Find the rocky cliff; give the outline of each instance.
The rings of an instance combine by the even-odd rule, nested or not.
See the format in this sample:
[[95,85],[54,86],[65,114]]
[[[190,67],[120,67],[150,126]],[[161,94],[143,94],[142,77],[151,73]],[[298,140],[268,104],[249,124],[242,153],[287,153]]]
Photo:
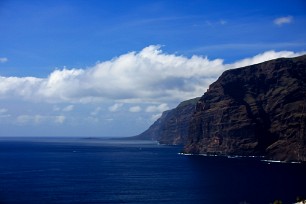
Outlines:
[[162,116],[152,125],[149,128],[149,129],[134,138],[155,140],[162,144],[172,144],[176,145],[180,144],[184,144],[187,142],[187,138],[189,129],[189,124],[191,120],[192,115],[195,110],[195,106],[200,98],[200,97],[192,99],[180,103],[176,108],[163,112]]
[[259,155],[266,156],[270,159],[291,161],[294,160],[301,160],[306,161],[306,56],[302,56],[297,58],[287,59],[278,59],[242,68],[225,71],[216,82],[210,85],[208,90],[197,103],[196,109],[191,117],[188,138],[184,150],[185,153],[231,155]]
[[306,161],[306,55],[300,57],[289,59],[278,59],[251,66],[226,71],[221,75],[217,81],[210,85],[209,89],[201,98],[197,98],[182,102],[179,106],[174,109],[164,112],[160,118],[146,131],[135,138],[156,140],[163,144],[185,144],[183,152],[197,154],[240,155],[248,156],[252,155],[265,156],[270,159],[289,161]]

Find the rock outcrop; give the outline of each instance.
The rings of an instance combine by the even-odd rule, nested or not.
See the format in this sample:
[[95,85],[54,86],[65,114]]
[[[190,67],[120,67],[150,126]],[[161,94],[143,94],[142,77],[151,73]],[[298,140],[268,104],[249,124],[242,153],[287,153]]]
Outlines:
[[187,138],[189,129],[189,124],[191,120],[192,115],[195,110],[195,106],[200,98],[200,97],[192,99],[180,103],[176,108],[163,112],[162,116],[149,127],[149,129],[134,138],[155,140],[162,144],[171,144],[175,145],[184,144],[187,142]]
[[247,156],[254,155],[266,156],[267,158],[277,160],[294,161],[299,160],[306,161],[306,56],[302,56],[297,58],[272,60],[263,63],[242,68],[225,71],[216,82],[210,85],[208,90],[197,103],[195,111],[191,118],[187,142],[184,149],[185,153],[230,155],[243,155]]

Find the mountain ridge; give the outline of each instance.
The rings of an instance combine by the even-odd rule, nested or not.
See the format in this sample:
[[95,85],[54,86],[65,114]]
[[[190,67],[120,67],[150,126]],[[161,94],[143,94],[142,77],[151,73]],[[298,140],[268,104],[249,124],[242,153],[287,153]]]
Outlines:
[[176,108],[170,110],[164,111],[159,119],[156,120],[147,130],[140,134],[132,138],[139,139],[144,139],[157,140],[160,144],[164,144],[181,145],[186,143],[188,135],[189,127],[189,123],[196,104],[200,97],[195,98],[191,99],[181,102]]

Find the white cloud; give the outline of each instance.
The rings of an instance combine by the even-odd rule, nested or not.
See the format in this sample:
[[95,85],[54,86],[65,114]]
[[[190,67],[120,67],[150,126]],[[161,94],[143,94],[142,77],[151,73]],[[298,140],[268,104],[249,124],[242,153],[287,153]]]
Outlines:
[[[85,103],[109,101],[116,101],[115,104],[109,107],[109,111],[113,112],[117,111],[126,103],[171,104],[202,95],[213,81],[215,81],[220,74],[227,69],[253,64],[280,57],[292,57],[304,54],[285,51],[280,52],[270,51],[262,53],[253,57],[241,60],[231,64],[224,64],[223,59],[217,59],[211,60],[206,57],[200,56],[185,57],[173,54],[163,53],[159,46],[149,46],[138,52],[130,52],[108,61],[98,63],[94,66],[86,69],[70,69],[56,70],[50,74],[47,78],[23,77],[0,77],[0,98],[11,98],[19,100],[35,101],[51,103]],[[167,108],[167,104],[159,107],[149,107],[145,110],[148,112],[158,112]],[[73,106],[71,105],[63,109],[67,110],[72,110]]]
[[169,106],[165,103],[163,103],[157,106],[156,107],[155,105],[149,106],[146,108],[146,112],[162,112],[169,109]]
[[293,17],[291,16],[285,16],[287,17],[282,17],[274,19],[273,23],[274,21],[274,25],[275,24],[279,26],[283,25],[284,24],[288,24],[292,22],[293,21]]
[[156,113],[151,116],[151,120],[154,121],[158,119],[162,115],[162,111],[163,112],[170,109],[168,105],[165,103],[163,103],[159,105],[152,105],[147,107],[145,111],[148,112],[154,112]]
[[60,107],[56,106],[54,106],[53,109],[53,111],[60,111],[61,110]]
[[26,123],[31,120],[31,117],[27,115],[21,115],[17,117],[17,122],[22,124]]
[[6,119],[10,117],[12,116],[9,114],[8,115],[8,110],[4,108],[0,108],[0,122],[2,118],[3,119]]
[[4,63],[8,61],[8,58],[4,57],[1,57],[0,59],[0,63]]
[[61,115],[57,116],[54,117],[54,122],[57,123],[61,124],[65,122],[66,118],[65,116]]
[[65,69],[61,70],[56,70],[50,74],[48,78],[43,80],[39,82],[39,85],[35,91],[36,96],[39,98],[47,99],[50,101],[72,101],[82,99],[77,96],[85,91],[87,80],[83,79],[85,70],[77,69],[72,69],[70,70]]
[[69,105],[65,107],[64,106],[63,111],[68,112],[72,111],[74,109],[74,105]]
[[90,123],[98,123],[100,121],[99,118],[90,116],[85,119],[85,120]]
[[33,124],[37,124],[41,123],[45,118],[46,120],[45,116],[37,115],[21,115],[17,117],[17,122],[21,124],[31,123]]
[[4,108],[0,108],[0,114],[3,114],[7,112],[8,110]]
[[19,97],[23,98],[27,100],[35,100],[35,99],[37,95],[37,90],[40,86],[44,79],[37,78],[33,77],[1,77],[0,75],[0,98],[3,97]]
[[58,106],[53,106],[53,111],[58,111],[69,112],[75,109],[73,108],[76,106],[72,105],[68,105],[62,108]]
[[94,109],[90,114],[90,115],[95,116],[96,115],[102,110],[101,107],[97,107],[96,109],[95,107],[95,111]]
[[115,103],[115,104],[111,106],[107,109],[109,109],[109,111],[114,112],[118,111],[123,105],[122,103]]
[[17,116],[16,121],[17,119],[17,123],[24,125],[27,124],[36,125],[44,123],[48,122],[47,123],[51,122],[61,124],[65,122],[66,117],[62,115],[55,116],[41,115],[38,114],[34,115],[21,115]]
[[162,113],[157,113],[159,114],[154,114],[151,116],[151,120],[154,121],[155,121],[161,117]]
[[[128,102],[159,102],[171,100],[177,101],[189,98],[201,93],[193,91],[198,90],[195,86],[202,86],[205,82],[205,78],[213,76],[217,77],[224,69],[222,65],[223,60],[218,59],[209,61],[206,57],[194,56],[190,58],[162,53],[159,46],[149,46],[138,52],[131,52],[120,56],[109,61],[99,63],[88,69],[69,69],[57,70],[50,74],[48,78],[10,78],[2,77],[0,84],[0,97],[9,97],[14,96],[28,100],[38,100],[50,102],[83,102],[102,101],[107,99]],[[114,108],[109,110],[117,110]]]
[[129,110],[131,112],[140,112],[141,111],[141,107],[139,106],[132,106],[134,107],[130,107]]
[[294,53],[296,52],[286,51],[282,51],[278,52],[271,50],[273,51],[267,51],[263,53],[257,55],[253,57],[244,59],[236,62],[227,66],[234,68],[242,67],[254,64],[257,64],[266,61],[279,58],[287,57],[292,58],[290,57],[295,57],[301,55],[306,54],[306,52]]
[[[305,52],[295,53],[297,52],[283,51],[279,52],[273,51],[264,52],[252,57],[240,60],[227,65],[222,59],[209,59],[204,56],[195,56],[187,57],[174,54],[163,53],[159,46],[149,46],[138,52],[131,52],[105,62],[100,62],[93,66],[85,69],[71,69],[55,70],[45,78],[27,77],[6,77],[0,76],[0,125],[10,124],[17,125],[16,131],[23,135],[23,127],[27,126],[36,131],[36,125],[43,125],[47,128],[57,127],[64,124],[66,128],[72,128],[68,131],[78,133],[77,127],[86,127],[96,134],[109,132],[113,135],[119,135],[114,125],[126,127],[134,126],[132,132],[148,124],[148,119],[154,121],[160,117],[162,112],[173,107],[183,100],[200,96],[205,92],[209,85],[217,79],[224,70],[258,63],[268,60],[281,57],[293,57],[304,54]],[[78,111],[71,115],[68,111],[74,111],[77,107]],[[143,120],[137,120],[139,116]],[[15,130],[9,131],[13,134]]]

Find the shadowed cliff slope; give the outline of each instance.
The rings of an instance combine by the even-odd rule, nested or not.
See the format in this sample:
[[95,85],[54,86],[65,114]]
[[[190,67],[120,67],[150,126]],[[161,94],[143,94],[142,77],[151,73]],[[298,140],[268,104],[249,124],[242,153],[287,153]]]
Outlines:
[[306,160],[306,106],[306,56],[289,59],[278,59],[242,68],[225,71],[215,83],[211,84],[207,92],[202,96],[197,105],[196,110],[191,119],[188,140],[184,149],[185,153],[197,153],[231,155],[262,155],[272,159],[281,160]]
[[162,144],[176,144],[174,145],[182,144],[186,144],[187,140],[188,133],[190,120],[192,115],[195,110],[195,106],[200,97],[192,99],[180,103],[176,108],[163,112],[162,116],[152,125],[149,128],[149,129],[134,138],[155,140]]
[[234,155],[243,155],[248,156],[252,155],[265,156],[270,159],[289,161],[306,161],[306,55],[300,57],[289,59],[283,58],[269,61],[255,65],[245,67],[226,71],[221,75],[217,81],[210,85],[209,89],[202,97],[183,102],[176,108],[165,112],[162,115],[148,130],[136,137],[137,138],[157,140],[161,143],[168,144],[185,144],[184,153],[203,154]]

